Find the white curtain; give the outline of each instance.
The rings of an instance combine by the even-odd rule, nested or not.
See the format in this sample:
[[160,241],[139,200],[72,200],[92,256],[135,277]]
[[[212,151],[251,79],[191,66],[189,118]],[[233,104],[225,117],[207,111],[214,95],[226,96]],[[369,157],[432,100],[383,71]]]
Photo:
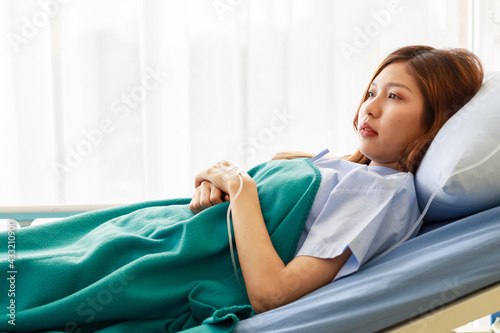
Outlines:
[[0,205],[34,205],[110,203],[124,203],[144,200],[192,196],[193,178],[197,172],[221,159],[227,159],[247,168],[269,159],[278,151],[299,150],[314,153],[328,147],[335,155],[346,155],[356,148],[356,140],[352,128],[352,120],[364,89],[378,63],[391,51],[400,46],[419,43],[440,47],[468,47],[470,43],[470,1],[412,1],[408,0],[352,1],[318,0],[0,0],[0,149]]
[[474,49],[481,57],[484,63],[486,72],[500,71],[500,0],[474,0],[474,20],[478,23],[474,25]]

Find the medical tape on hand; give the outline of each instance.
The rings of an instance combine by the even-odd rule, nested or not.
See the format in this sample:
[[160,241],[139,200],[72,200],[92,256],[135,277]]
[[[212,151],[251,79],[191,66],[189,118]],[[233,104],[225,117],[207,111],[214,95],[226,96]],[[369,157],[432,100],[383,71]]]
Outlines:
[[227,161],[224,160],[218,163],[219,168],[218,169],[214,169],[214,173],[217,175],[222,175],[223,180],[225,181],[230,178],[236,176],[240,175],[243,171],[237,166]]

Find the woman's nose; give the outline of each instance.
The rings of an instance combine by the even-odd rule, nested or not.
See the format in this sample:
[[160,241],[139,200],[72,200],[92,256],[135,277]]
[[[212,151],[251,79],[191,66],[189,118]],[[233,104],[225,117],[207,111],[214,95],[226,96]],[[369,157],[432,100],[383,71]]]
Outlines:
[[364,110],[363,110],[366,115],[371,116],[376,118],[377,117],[380,115],[380,104],[377,97],[365,101],[364,106]]

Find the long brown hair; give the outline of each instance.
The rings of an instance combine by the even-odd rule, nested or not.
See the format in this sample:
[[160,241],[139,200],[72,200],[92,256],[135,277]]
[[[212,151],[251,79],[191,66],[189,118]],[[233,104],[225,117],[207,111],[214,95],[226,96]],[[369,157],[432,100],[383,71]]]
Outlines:
[[[421,120],[421,124],[424,134],[407,147],[398,162],[400,171],[415,172],[431,142],[445,122],[472,98],[479,89],[482,83],[484,72],[480,59],[473,53],[465,49],[456,48],[452,49],[436,49],[429,46],[416,45],[401,48],[388,55],[377,68],[368,85],[355,115],[353,123],[354,129],[358,131],[357,125],[359,110],[368,97],[368,91],[374,79],[381,73],[383,69],[392,64],[401,62],[406,64],[410,73],[415,80],[424,97],[425,109]],[[372,161],[362,154],[358,149],[355,153],[343,158],[349,161],[364,164],[368,164]],[[310,157],[312,154],[296,153],[279,153],[273,159],[304,157]]]

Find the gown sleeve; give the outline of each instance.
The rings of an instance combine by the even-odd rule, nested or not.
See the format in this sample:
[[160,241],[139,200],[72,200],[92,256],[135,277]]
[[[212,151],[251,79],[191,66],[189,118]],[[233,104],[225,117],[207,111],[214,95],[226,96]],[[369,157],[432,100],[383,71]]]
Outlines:
[[346,171],[343,176],[323,199],[321,208],[317,209],[315,218],[296,256],[311,256],[321,258],[333,258],[343,253],[348,246],[353,254],[334,279],[336,279],[354,272],[371,258],[389,248],[405,236],[417,220],[420,214],[416,198],[413,176],[411,173],[394,172],[388,173],[365,165]]

